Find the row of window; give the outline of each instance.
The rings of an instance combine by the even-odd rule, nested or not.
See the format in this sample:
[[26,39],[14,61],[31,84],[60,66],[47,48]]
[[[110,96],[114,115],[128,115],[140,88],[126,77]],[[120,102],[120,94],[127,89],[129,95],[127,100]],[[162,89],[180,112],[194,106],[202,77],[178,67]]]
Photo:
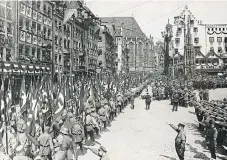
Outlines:
[[13,7],[12,6],[11,1],[0,1],[0,4],[5,5],[9,8]]
[[46,39],[50,39],[51,41],[52,37],[52,31],[50,27],[47,27],[33,21],[32,22],[27,19],[26,20],[26,25],[23,25],[23,22],[25,21],[22,20],[19,22],[21,31],[25,31],[23,32],[27,31],[28,33],[32,33],[34,35],[38,35],[36,36],[42,37]]
[[[209,37],[209,41],[210,43],[214,43],[214,37]],[[217,41],[218,43],[222,43],[222,37],[217,37]],[[180,43],[180,38],[175,38],[175,43],[178,44]],[[199,43],[199,38],[197,37],[195,38],[194,39],[194,43]],[[226,43],[226,42],[225,41],[225,43]]]
[[7,34],[12,34],[12,23],[8,22],[6,22],[0,19],[0,32],[5,32],[5,22],[6,24],[6,28]]
[[28,4],[24,4],[23,1],[20,4],[20,11],[21,13],[26,15],[30,17],[32,16],[32,13],[37,12],[35,11],[40,12],[41,12],[46,15],[50,17],[52,17],[52,7],[49,5],[48,5],[45,3],[42,4],[41,1],[30,1],[32,2],[32,6]]
[[38,58],[36,59],[44,61],[48,61],[52,58],[50,56],[50,52],[49,52],[45,49],[44,49],[34,46],[22,44],[19,44],[19,55],[25,55],[27,57]]
[[[210,43],[214,43],[214,37],[209,37],[209,41]],[[217,42],[220,43],[222,42],[222,37],[217,37]],[[225,41],[225,43],[226,43],[226,42]]]
[[0,17],[5,19],[6,17],[6,19],[11,21],[12,19],[12,10],[5,7],[1,5],[0,6]]

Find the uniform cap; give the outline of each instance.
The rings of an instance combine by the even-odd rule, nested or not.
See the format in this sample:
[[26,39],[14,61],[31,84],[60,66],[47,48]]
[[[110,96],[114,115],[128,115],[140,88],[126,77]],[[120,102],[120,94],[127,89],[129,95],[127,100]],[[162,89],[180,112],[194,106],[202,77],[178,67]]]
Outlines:
[[104,146],[100,146],[100,150],[105,151],[103,152],[107,152],[106,148]]
[[179,122],[178,126],[182,126],[184,129],[185,125],[181,123],[180,123]]
[[214,119],[210,119],[209,124],[215,124],[215,120]]

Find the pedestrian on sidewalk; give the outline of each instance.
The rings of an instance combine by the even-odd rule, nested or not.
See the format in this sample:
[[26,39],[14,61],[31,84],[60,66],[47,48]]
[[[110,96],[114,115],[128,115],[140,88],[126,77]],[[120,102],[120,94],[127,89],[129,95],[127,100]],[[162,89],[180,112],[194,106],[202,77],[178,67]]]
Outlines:
[[185,145],[186,143],[186,134],[184,130],[185,125],[181,123],[180,124],[179,122],[178,127],[174,126],[173,124],[169,124],[177,133],[178,131],[178,133],[175,139],[175,148],[178,156],[180,160],[184,160]]

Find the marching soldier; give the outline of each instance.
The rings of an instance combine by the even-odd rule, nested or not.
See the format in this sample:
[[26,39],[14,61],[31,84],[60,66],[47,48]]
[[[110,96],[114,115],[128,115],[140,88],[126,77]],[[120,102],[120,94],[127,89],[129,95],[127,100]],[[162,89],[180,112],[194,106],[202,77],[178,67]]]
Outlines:
[[77,149],[78,144],[82,153],[83,155],[84,153],[83,147],[84,133],[84,129],[83,127],[79,122],[78,120],[77,122],[72,128],[72,134],[73,140],[76,146],[75,145],[75,149]]
[[94,145],[94,127],[93,129],[94,124],[94,120],[91,116],[91,110],[87,110],[85,118],[84,122],[85,120],[85,136],[87,141],[88,139],[88,135],[89,135],[92,142],[92,145]]
[[52,160],[52,152],[54,148],[53,149],[53,144],[51,135],[49,133],[50,127],[46,126],[44,128],[44,133],[38,137],[37,141],[38,145],[39,151],[40,156],[42,157],[49,158],[47,159]]
[[12,159],[15,160],[32,160],[32,159],[26,156],[25,153],[23,145],[19,145],[16,149],[16,156]]
[[70,136],[69,129],[63,126],[62,126],[60,131],[60,135],[58,136],[56,140],[60,149],[55,155],[55,160],[73,160],[73,156],[76,157],[76,155],[74,151],[72,140]]
[[114,100],[113,99],[112,97],[110,100],[111,113],[110,114],[110,120],[113,121],[116,116],[116,105]]
[[98,114],[100,117],[100,119],[104,126],[104,130],[108,129],[107,128],[107,123],[108,117],[107,112],[104,107],[104,106],[100,108],[98,112]]
[[122,107],[123,103],[123,99],[121,94],[118,94],[117,97],[117,105],[118,113],[121,113],[122,111],[122,109],[123,105]]
[[180,124],[179,122],[178,127],[174,126],[173,124],[169,124],[177,133],[178,131],[177,137],[175,139],[175,148],[178,156],[180,160],[184,160],[185,145],[186,143],[186,134],[184,130],[185,125],[181,123]]

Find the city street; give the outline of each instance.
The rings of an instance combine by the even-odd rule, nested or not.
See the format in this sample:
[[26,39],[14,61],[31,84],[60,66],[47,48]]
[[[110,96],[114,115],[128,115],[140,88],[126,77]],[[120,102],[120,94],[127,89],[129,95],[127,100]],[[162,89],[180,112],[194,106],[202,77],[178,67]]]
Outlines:
[[[174,140],[177,134],[167,123],[172,123],[176,125],[180,122],[186,124],[185,128],[187,136],[187,142],[185,156],[185,160],[204,159],[209,159],[210,153],[205,148],[204,138],[200,134],[197,129],[198,125],[196,117],[194,114],[194,108],[179,108],[178,112],[172,112],[170,102],[166,100],[164,101],[153,101],[151,105],[151,109],[148,111],[145,110],[145,103],[143,99],[137,98],[135,102],[135,109],[131,110],[129,106],[125,109],[123,114],[119,115],[113,123],[108,132],[102,134],[102,137],[99,139],[97,141],[107,148],[109,156],[111,160],[146,160],[150,159],[155,160],[165,160],[169,159],[171,160],[178,159],[174,146]],[[96,160],[100,159],[89,151],[87,151],[87,155],[79,157],[80,160]],[[211,90],[211,96],[215,95],[213,99],[224,97],[222,88],[217,90]],[[150,93],[152,88],[149,88]]]

